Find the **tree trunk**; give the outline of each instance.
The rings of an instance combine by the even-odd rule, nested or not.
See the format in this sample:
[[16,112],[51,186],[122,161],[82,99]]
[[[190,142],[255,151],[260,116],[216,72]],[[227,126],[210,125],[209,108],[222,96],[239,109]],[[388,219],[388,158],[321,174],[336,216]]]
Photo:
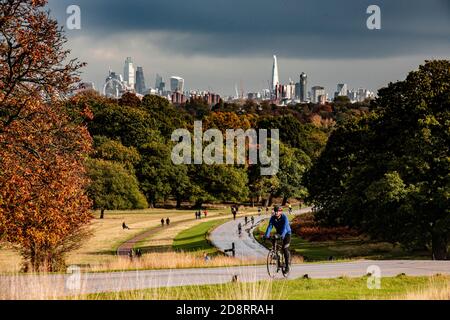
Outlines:
[[282,206],[285,206],[286,205],[288,201],[288,197],[284,196],[286,197],[283,197]]
[[181,198],[177,198],[176,203],[176,209],[181,209],[181,206],[182,202]]
[[203,200],[197,200],[195,203],[195,207],[196,209],[200,209],[201,210],[202,208]]
[[269,201],[268,206],[272,206],[273,204],[273,198],[274,198],[273,194],[270,194],[270,196],[268,201],[268,203]]
[[432,234],[432,248],[433,260],[447,260],[448,256],[448,238],[447,234],[437,233],[436,232]]
[[104,215],[105,209],[101,209],[100,219],[104,219]]

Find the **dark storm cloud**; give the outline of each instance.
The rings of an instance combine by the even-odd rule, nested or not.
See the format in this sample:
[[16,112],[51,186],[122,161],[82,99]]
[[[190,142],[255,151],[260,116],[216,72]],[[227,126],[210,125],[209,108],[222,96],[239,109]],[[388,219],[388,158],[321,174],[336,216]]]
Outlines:
[[[257,54],[266,55],[275,52],[286,57],[350,58],[357,57],[368,58],[432,52],[446,53],[449,48],[450,32],[450,0],[430,0],[426,1],[412,0],[268,0],[151,0],[116,1],[111,0],[50,0],[50,7],[60,19],[64,18],[65,8],[71,4],[78,4],[82,9],[83,26],[82,35],[95,37],[122,34],[143,34],[151,32],[163,32],[164,36],[158,38],[158,45],[169,51],[184,54],[197,54],[221,56]],[[372,4],[380,5],[382,12],[382,30],[372,32],[366,28],[366,8]]]

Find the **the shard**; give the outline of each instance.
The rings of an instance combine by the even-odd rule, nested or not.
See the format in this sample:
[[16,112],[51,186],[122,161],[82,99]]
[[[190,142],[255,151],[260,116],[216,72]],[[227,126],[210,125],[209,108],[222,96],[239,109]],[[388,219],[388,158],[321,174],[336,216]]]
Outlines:
[[278,67],[277,58],[275,54],[273,57],[274,60],[272,74],[272,79],[271,88],[272,92],[275,92],[276,88],[276,87],[279,83],[279,78]]

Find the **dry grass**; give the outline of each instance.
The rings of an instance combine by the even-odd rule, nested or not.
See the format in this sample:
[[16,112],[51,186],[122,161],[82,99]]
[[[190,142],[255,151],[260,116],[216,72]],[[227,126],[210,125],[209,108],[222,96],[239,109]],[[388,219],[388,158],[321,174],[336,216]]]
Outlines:
[[68,292],[66,280],[62,274],[55,275],[45,274],[35,274],[31,275],[17,274],[12,275],[0,275],[0,300],[59,300],[64,299]]
[[[108,264],[116,262],[115,249],[122,243],[135,236],[151,228],[160,226],[160,219],[169,217],[173,223],[181,221],[187,221],[187,228],[205,221],[204,219],[200,220],[195,220],[194,211],[190,210],[186,211],[161,209],[144,209],[146,210],[122,211],[106,211],[104,219],[99,219],[99,213],[95,211],[95,218],[91,223],[90,228],[94,235],[79,249],[69,254],[66,261],[68,265],[85,265]],[[17,251],[6,245],[0,245],[0,273],[14,273],[19,271],[21,266],[21,258]],[[172,227],[162,230],[156,234],[159,242],[152,242],[153,245],[168,244],[176,234],[176,230],[183,229],[184,223],[175,227],[172,232]],[[209,217],[213,218],[217,217],[221,214],[228,213],[226,209],[222,210],[209,210]],[[132,230],[122,230],[122,222],[126,222]]]
[[162,252],[160,253],[155,253],[145,254],[140,258],[135,258],[132,260],[126,257],[117,257],[112,261],[103,264],[95,265],[86,270],[90,272],[101,272],[115,270],[115,271],[136,270],[167,269],[192,268],[218,267],[229,266],[234,266],[253,265],[258,263],[262,263],[265,261],[247,260],[242,260],[224,256],[215,256],[207,261],[204,258],[202,253]]
[[201,220],[187,221],[181,224],[171,225],[153,234],[151,237],[137,243],[135,247],[145,248],[151,252],[153,247],[155,250],[159,247],[164,247],[171,248],[174,240],[174,239],[178,234],[199,224],[205,222],[224,219],[224,215],[220,215],[217,213],[209,214],[207,219],[202,218]]
[[[161,218],[166,219],[168,216],[174,222],[188,219],[193,217],[190,212],[183,211],[155,209],[157,210],[127,211],[116,211],[112,213],[107,212],[104,219],[96,219],[92,222],[91,229],[94,235],[78,250],[68,256],[67,263],[71,265],[76,264],[92,264],[107,263],[114,260],[115,248],[130,238],[134,237],[150,228],[159,226]],[[132,230],[122,230],[122,222],[126,222]]]
[[[85,279],[81,281],[81,287],[72,292],[67,287],[67,282],[63,275],[21,275],[17,274],[13,276],[0,276],[0,300],[61,300],[65,299],[78,300],[176,300],[200,300],[204,299],[221,300],[264,300],[281,298],[282,294],[279,287],[274,294],[273,281],[256,281],[256,275],[248,274],[245,282],[231,282],[231,274],[228,282],[211,286],[197,285],[173,287],[169,286],[171,279],[166,283],[161,283],[157,276],[149,283],[148,279],[131,279],[123,277],[115,278],[113,286],[115,292],[87,294]],[[152,288],[143,290],[130,290],[130,285],[133,287]]]
[[403,295],[395,297],[394,299],[399,300],[450,300],[450,277],[446,277],[447,281],[443,283],[439,280],[443,276],[435,276],[430,278],[429,284],[425,287],[415,291],[408,292]]
[[250,301],[261,300],[281,300],[284,296],[284,290],[277,288],[277,293],[274,293],[274,283],[271,279],[267,281],[229,283],[214,285],[214,289],[205,291],[205,287],[199,286],[190,286],[171,288],[158,288],[147,290],[142,290],[119,292],[104,294],[97,294],[85,296],[79,296],[74,299],[104,300],[193,300],[223,300],[227,301],[238,300],[246,300]]
[[18,252],[15,250],[10,246],[9,245],[0,243],[0,273],[5,272],[10,272],[15,273],[20,271],[22,263],[22,259]]

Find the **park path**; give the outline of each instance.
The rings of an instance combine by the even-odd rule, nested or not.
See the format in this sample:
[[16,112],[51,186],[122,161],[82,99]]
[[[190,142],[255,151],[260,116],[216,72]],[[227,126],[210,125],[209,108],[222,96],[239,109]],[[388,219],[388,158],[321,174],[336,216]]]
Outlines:
[[[254,229],[257,228],[260,223],[270,218],[269,214],[268,215],[254,216],[256,222],[252,225],[249,217],[247,225],[245,222],[245,218],[240,218],[226,223],[214,229],[209,236],[211,243],[221,251],[225,252],[225,250],[231,249],[233,242],[235,245],[235,256],[240,259],[259,260],[265,260],[269,251],[254,238],[253,233]],[[310,212],[312,208],[305,208],[298,210],[294,210],[292,214],[297,215],[304,214]],[[238,224],[241,223],[243,227],[243,231],[240,236],[238,232]]]
[[[169,226],[165,225],[162,228],[161,223],[157,226],[151,228],[144,232],[137,235],[121,244],[117,249],[117,256],[128,256],[130,252],[136,245],[138,243],[152,237],[157,233],[177,226],[179,225],[196,220],[193,218],[188,218],[182,220],[171,222]],[[203,220],[198,220],[201,221]]]
[[186,224],[188,226],[193,227],[188,223],[196,222],[200,223],[207,222],[213,220],[223,219],[227,217],[226,215],[209,215],[208,218],[204,218],[197,220],[194,218],[188,218],[181,220],[176,221],[172,221],[169,226],[165,225],[163,228],[160,224],[146,230],[146,231],[139,234],[124,242],[117,248],[116,252],[118,256],[129,256],[130,250],[136,247],[137,243],[141,242],[153,237],[157,233],[164,232],[169,229],[171,229],[182,224]]
[[222,215],[209,215],[208,218],[204,218],[197,220],[194,218],[189,218],[177,221],[170,222],[170,226],[165,225],[163,228],[160,224],[148,229],[144,232],[139,234],[124,242],[118,247],[116,251],[118,256],[129,256],[130,250],[137,246],[136,244],[152,237],[157,233],[162,232],[167,229],[191,222],[197,221],[199,223],[210,221],[212,220],[223,219],[227,217],[226,215],[220,216]]

